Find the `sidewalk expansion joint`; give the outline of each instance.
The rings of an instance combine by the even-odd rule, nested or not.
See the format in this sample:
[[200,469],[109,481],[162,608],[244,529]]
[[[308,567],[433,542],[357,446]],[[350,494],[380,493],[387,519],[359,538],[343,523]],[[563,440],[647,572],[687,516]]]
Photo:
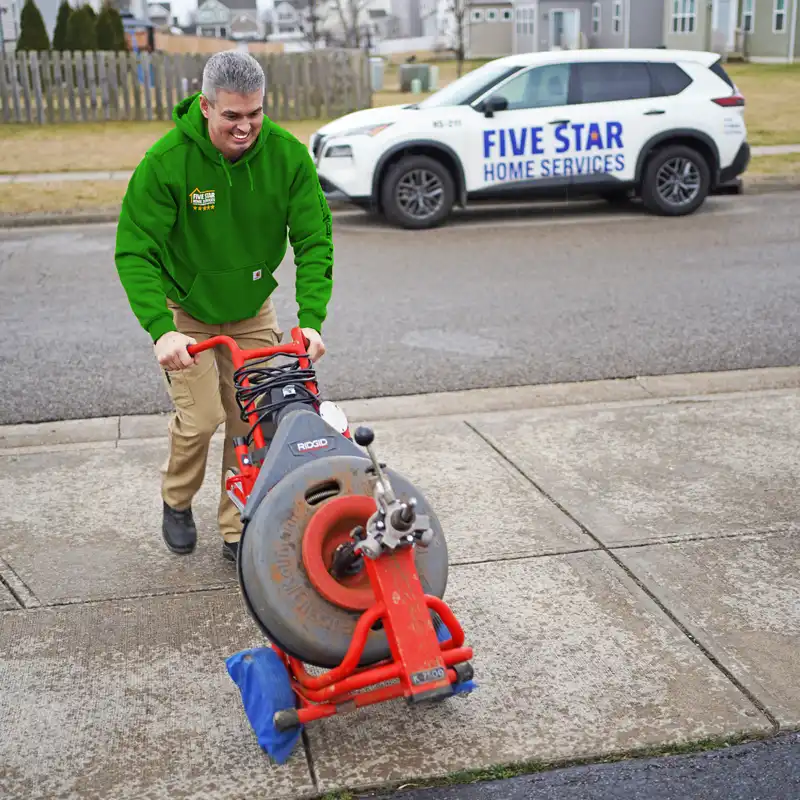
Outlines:
[[16,573],[8,562],[0,557],[0,585],[4,586],[9,592],[22,609],[33,609],[41,607],[42,604],[33,592],[27,585]]
[[765,537],[774,537],[784,535],[788,533],[800,533],[800,526],[790,522],[786,524],[764,528],[749,528],[745,530],[732,532],[682,536],[675,536],[663,539],[608,545],[608,549],[616,551],[688,543],[696,543],[730,539],[739,539]]
[[481,559],[451,560],[449,563],[451,567],[472,566],[478,566],[488,564],[496,564],[523,561],[585,553],[597,552],[599,548],[596,546],[591,547],[579,547],[546,551],[537,553],[532,553],[521,555],[501,555],[496,557]]
[[238,586],[235,582],[229,584],[219,584],[193,588],[155,590],[151,592],[145,592],[138,594],[81,599],[75,598],[42,603],[37,600],[37,608],[44,610],[65,608],[144,600],[161,597],[177,597],[187,595],[236,590],[238,594]]
[[307,726],[304,726],[301,734],[301,738],[304,747],[307,765],[309,773],[316,795],[321,794],[320,786],[313,759]]
[[608,556],[697,648],[720,673],[738,689],[769,722],[775,735],[782,729],[777,719],[756,696],[699,641],[681,621],[643,582],[629,567],[584,524],[571,512],[502,451],[489,437],[485,435],[469,422],[465,421],[466,425],[518,474],[522,477],[597,544],[599,548]]

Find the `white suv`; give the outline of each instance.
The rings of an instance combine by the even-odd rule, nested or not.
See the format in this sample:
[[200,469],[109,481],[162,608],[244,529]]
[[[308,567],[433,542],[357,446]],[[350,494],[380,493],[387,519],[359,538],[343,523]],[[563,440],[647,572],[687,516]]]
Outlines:
[[616,49],[541,52],[504,57],[481,66],[418,103],[368,109],[343,116],[314,133],[309,143],[324,191],[343,195],[361,208],[379,211],[394,224],[413,229],[433,227],[447,219],[454,207],[481,200],[518,200],[549,196],[600,195],[613,202],[636,194],[651,213],[674,216],[696,212],[710,192],[743,174],[751,158],[743,115],[744,100],[714,53],[659,49],[637,50]]

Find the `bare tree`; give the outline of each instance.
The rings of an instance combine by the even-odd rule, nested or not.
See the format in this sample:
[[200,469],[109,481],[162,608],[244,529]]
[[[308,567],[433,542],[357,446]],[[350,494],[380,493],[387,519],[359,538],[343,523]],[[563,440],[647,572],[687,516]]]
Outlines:
[[449,49],[455,54],[457,61],[457,76],[461,78],[465,56],[465,18],[468,4],[467,0],[449,0],[448,11],[452,14],[454,26],[452,46]]
[[333,0],[334,7],[339,17],[343,32],[345,41],[345,46],[360,49],[361,39],[360,35],[361,31],[360,20],[362,13],[369,3],[369,0]]
[[322,4],[321,0],[308,0],[308,4],[304,12],[301,25],[305,40],[308,42],[312,50],[316,49],[318,43],[322,37],[320,27],[323,20],[320,11]]

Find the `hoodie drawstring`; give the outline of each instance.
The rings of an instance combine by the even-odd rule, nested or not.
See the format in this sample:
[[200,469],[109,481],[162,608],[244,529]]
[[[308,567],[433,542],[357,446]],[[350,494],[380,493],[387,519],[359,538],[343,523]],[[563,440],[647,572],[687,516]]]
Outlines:
[[[219,157],[220,163],[226,176],[229,186],[233,187],[230,171],[224,157],[220,152]],[[254,192],[254,181],[251,169],[248,161],[245,164],[247,170],[251,192]]]
[[219,158],[221,165],[226,176],[229,186],[233,185],[229,169],[228,168],[224,156],[220,152]]

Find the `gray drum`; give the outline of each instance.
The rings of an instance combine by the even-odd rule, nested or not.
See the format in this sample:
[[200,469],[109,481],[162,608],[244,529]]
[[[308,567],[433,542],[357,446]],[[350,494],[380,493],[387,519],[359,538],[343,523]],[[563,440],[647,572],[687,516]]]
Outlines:
[[[327,601],[311,583],[304,567],[302,551],[304,533],[313,515],[332,497],[350,494],[372,496],[371,461],[360,456],[332,456],[313,460],[286,475],[264,498],[247,524],[241,540],[238,564],[240,586],[250,613],[264,633],[277,647],[307,664],[327,668],[337,667],[345,657],[361,612],[348,609]],[[435,536],[427,549],[417,545],[415,556],[419,578],[426,593],[443,599],[448,577],[448,552],[441,525],[424,496],[407,479],[390,469],[383,469],[400,501],[416,497],[417,514],[427,514]],[[359,666],[368,666],[391,656],[384,630],[371,630]]]

